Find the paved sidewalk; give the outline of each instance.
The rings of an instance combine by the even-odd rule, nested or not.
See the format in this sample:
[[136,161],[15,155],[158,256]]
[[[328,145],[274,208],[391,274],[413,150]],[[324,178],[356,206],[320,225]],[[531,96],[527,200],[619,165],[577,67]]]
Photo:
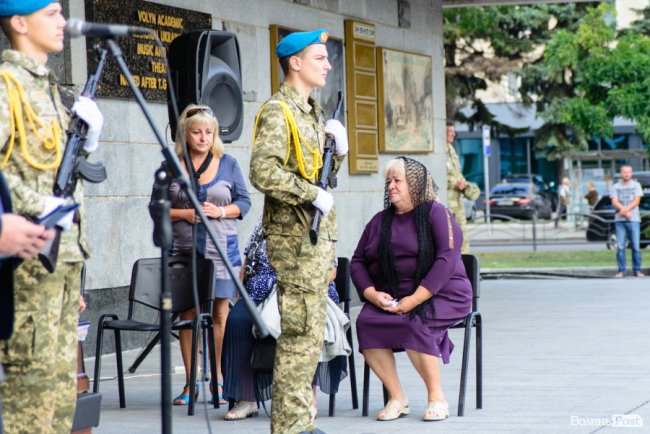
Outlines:
[[[623,280],[606,279],[526,280],[487,280],[482,283],[481,310],[484,320],[484,409],[475,410],[474,391],[474,361],[472,357],[465,417],[456,417],[462,340],[460,331],[452,330],[452,339],[457,345],[450,364],[442,367],[442,380],[452,415],[448,420],[435,423],[424,423],[419,420],[426,406],[426,397],[423,384],[403,353],[398,355],[398,364],[404,387],[410,400],[412,412],[410,416],[391,422],[377,422],[373,417],[363,418],[360,410],[351,410],[350,382],[345,379],[337,398],[337,417],[327,417],[327,395],[319,395],[318,427],[328,433],[351,433],[356,434],[450,432],[485,433],[586,433],[607,430],[613,415],[626,415],[627,421],[641,421],[650,427],[650,332],[646,323],[650,305],[650,279],[627,278]],[[126,409],[118,408],[116,379],[102,380],[103,403],[100,426],[93,431],[97,434],[160,432],[158,351],[154,351],[137,372],[126,380]],[[262,411],[259,417],[238,422],[223,421],[224,409],[209,409],[207,418],[213,432],[251,433],[269,433],[269,419]],[[173,407],[173,433],[209,433],[203,407],[198,405],[195,417],[187,417],[185,407]],[[371,376],[370,415],[374,415],[382,406],[381,388],[375,376]],[[115,376],[114,356],[106,356],[103,362],[103,377]],[[362,358],[356,353],[359,399],[362,391]],[[184,376],[173,375],[173,395],[177,394],[184,383]],[[175,343],[173,365],[181,365],[179,350]],[[134,359],[135,352],[125,354],[125,367]],[[93,360],[86,360],[87,371],[92,374]],[[642,428],[625,432],[645,432]]]

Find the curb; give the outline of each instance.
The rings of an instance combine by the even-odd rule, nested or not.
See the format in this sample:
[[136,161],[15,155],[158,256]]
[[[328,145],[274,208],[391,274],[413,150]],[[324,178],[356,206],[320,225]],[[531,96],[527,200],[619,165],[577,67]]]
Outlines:
[[[583,267],[549,268],[486,268],[481,270],[480,274],[483,279],[505,279],[509,278],[524,279],[572,278],[578,278],[582,279],[589,278],[612,278],[618,271],[617,267]],[[648,277],[650,274],[650,268],[641,269]],[[630,278],[634,276],[628,275]]]
[[[471,245],[488,246],[496,245],[523,244],[529,244],[532,246],[533,242],[532,238],[519,238],[515,239],[511,238],[500,238],[478,239],[470,239]],[[568,244],[583,244],[587,241],[583,238],[548,238],[544,239],[537,239],[536,242],[539,245]],[[596,244],[600,243],[605,245],[605,241],[588,242]]]

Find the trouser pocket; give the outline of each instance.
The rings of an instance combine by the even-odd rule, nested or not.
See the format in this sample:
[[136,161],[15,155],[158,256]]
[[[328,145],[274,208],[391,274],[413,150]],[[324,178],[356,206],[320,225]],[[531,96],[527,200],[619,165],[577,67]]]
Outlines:
[[308,322],[309,316],[308,305],[305,298],[305,293],[297,287],[290,285],[284,285],[282,293],[278,292],[278,305],[281,318],[281,326],[282,334],[291,335],[297,335],[304,334],[308,327]]
[[3,343],[3,363],[17,365],[27,364],[33,361],[39,353],[40,340],[36,325],[36,318],[32,312],[16,311],[15,316],[14,331],[12,337]]

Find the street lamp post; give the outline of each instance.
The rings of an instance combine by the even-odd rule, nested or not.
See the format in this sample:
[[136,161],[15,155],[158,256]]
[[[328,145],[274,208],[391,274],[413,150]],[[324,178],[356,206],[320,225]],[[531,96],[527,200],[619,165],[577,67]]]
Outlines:
[[491,227],[490,204],[489,181],[489,170],[488,159],[491,154],[490,125],[485,125],[482,127],[483,139],[484,172],[485,204],[486,221],[488,232],[491,235]]

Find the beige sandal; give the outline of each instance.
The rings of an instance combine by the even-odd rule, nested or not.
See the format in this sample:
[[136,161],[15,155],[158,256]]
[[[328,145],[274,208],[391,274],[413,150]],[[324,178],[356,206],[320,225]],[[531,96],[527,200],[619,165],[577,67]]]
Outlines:
[[238,401],[224,416],[224,420],[230,421],[239,420],[245,419],[251,417],[256,417],[258,414],[258,408],[257,403],[249,401]]
[[438,421],[446,419],[449,415],[449,410],[447,401],[434,401],[429,403],[422,418],[423,421]]
[[404,404],[396,400],[389,400],[384,409],[380,411],[377,415],[377,420],[382,421],[388,421],[397,419],[410,413],[410,411],[408,403]]

